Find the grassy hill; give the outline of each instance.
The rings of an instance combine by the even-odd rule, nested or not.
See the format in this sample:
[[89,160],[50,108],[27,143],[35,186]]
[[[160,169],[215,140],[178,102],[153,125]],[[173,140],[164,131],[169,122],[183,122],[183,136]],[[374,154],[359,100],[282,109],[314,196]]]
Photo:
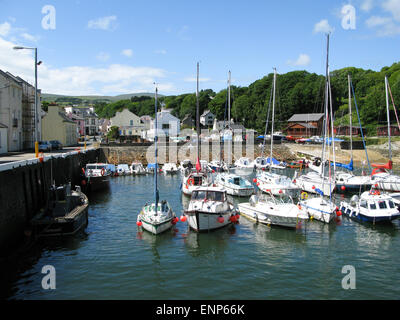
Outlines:
[[[114,96],[98,96],[94,95],[82,96],[71,96],[54,94],[44,93],[41,95],[43,101],[54,102],[61,104],[93,104],[100,102],[112,103],[121,100],[128,100],[132,97],[137,96],[135,97],[144,96],[154,97],[154,93],[149,93],[145,92],[143,93],[137,93],[125,94]],[[158,95],[161,96],[163,95]]]

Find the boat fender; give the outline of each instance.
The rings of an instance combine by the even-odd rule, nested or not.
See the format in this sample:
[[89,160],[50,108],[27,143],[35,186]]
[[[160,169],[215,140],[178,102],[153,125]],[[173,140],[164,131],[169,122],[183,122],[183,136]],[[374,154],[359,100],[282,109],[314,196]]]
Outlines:
[[105,173],[105,169],[103,167],[101,170],[101,174],[103,177]]
[[188,183],[189,185],[193,185],[194,184],[194,180],[195,179],[192,178],[188,179]]

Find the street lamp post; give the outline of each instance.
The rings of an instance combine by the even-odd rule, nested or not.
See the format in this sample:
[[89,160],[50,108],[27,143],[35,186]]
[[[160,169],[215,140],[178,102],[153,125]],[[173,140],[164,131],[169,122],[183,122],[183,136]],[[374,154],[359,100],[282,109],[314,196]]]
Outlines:
[[34,50],[35,52],[35,110],[34,123],[35,121],[34,127],[35,133],[34,131],[35,145],[35,155],[37,159],[38,157],[39,150],[39,146],[38,139],[39,141],[38,132],[39,134],[38,125],[38,109],[37,104],[38,100],[37,93],[37,64],[38,66],[37,57],[37,48],[35,47],[28,47],[16,46],[12,48],[15,50],[21,50],[25,49]]

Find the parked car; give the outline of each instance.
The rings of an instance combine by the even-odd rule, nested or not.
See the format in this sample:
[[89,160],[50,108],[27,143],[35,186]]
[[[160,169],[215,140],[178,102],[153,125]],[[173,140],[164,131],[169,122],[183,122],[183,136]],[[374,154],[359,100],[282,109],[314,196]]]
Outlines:
[[59,150],[63,148],[63,147],[60,141],[56,140],[52,140],[50,141],[49,141],[52,147],[52,150]]
[[48,141],[39,141],[39,151],[50,151],[52,150],[52,146],[50,142]]

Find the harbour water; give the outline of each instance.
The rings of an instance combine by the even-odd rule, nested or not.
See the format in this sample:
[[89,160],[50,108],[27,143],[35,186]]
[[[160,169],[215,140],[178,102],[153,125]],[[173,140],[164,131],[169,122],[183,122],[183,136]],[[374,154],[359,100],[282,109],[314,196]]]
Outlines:
[[[241,216],[240,223],[212,232],[199,234],[188,229],[186,223],[179,222],[171,231],[157,236],[138,230],[136,216],[145,202],[153,200],[153,176],[125,176],[112,179],[109,190],[90,195],[89,224],[84,233],[65,240],[48,240],[39,242],[26,254],[7,266],[2,275],[0,297],[7,299],[200,299],[397,299],[400,295],[400,277],[398,261],[400,261],[400,220],[384,225],[365,225],[345,218],[327,225],[317,221],[311,221],[298,230],[293,230],[254,224]],[[160,199],[168,199],[178,218],[189,199],[180,193],[180,174],[173,176],[159,175]],[[50,264],[56,269],[56,290],[46,290],[42,288],[42,267]],[[343,290],[342,281],[347,273],[342,273],[342,268],[347,265],[354,266],[356,273],[356,289]],[[234,198],[234,202],[247,200]]]

